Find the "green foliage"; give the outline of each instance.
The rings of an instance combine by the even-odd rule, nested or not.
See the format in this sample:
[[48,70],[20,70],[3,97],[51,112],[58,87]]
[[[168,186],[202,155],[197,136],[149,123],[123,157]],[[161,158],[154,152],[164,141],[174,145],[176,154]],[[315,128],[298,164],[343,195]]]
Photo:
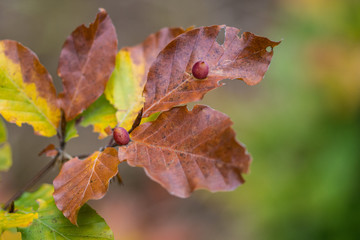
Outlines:
[[0,120],[0,171],[6,171],[11,167],[12,163],[12,157],[11,148],[9,144],[7,142],[7,134],[6,127],[1,118]]
[[74,119],[70,121],[66,124],[65,133],[65,142],[68,142],[70,139],[75,138],[79,136],[76,128],[76,119]]
[[112,232],[103,219],[92,209],[87,204],[80,210],[79,215],[78,226],[73,225],[69,220],[65,218],[61,212],[57,208],[52,197],[53,189],[52,185],[43,185],[36,192],[23,194],[21,198],[15,202],[17,212],[29,214],[30,213],[38,213],[38,218],[33,220],[33,222],[28,228],[17,228],[22,234],[23,240],[30,239],[38,239],[40,235],[43,239],[113,239],[113,235]]
[[92,125],[93,125],[94,131],[100,133],[99,138],[103,138],[107,136],[108,135],[105,130],[106,127],[110,126],[111,128],[115,127],[117,123],[116,116],[115,117],[116,110],[105,97],[104,95],[101,95],[93,104],[82,113],[83,118],[81,122],[81,126],[86,127]]

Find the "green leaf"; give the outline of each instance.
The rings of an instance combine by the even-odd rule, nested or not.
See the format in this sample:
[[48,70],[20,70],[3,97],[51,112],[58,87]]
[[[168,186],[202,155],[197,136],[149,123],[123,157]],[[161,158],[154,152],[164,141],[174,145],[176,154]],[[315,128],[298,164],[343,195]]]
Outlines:
[[61,239],[72,239],[76,240],[85,239],[113,239],[113,233],[102,218],[91,208],[87,205],[81,208],[78,218],[78,227],[70,223],[57,208],[52,197],[53,189],[52,185],[46,185],[48,184],[42,186],[39,190],[33,193],[25,193],[15,204],[17,211],[26,213],[28,211],[38,213],[38,219],[35,219],[29,227],[25,228],[20,228],[18,229],[22,234],[23,239],[45,239],[49,240],[54,239],[58,240]]
[[129,131],[137,117],[139,112],[144,107],[144,99],[142,95],[147,78],[149,69],[151,65],[161,50],[172,40],[179,35],[186,31],[181,28],[163,28],[157,32],[148,36],[143,42],[135,46],[122,48],[117,55],[115,68],[107,84],[105,91],[105,96],[117,110],[116,115],[117,121],[119,126],[124,128]]
[[72,120],[68,122],[67,122],[65,130],[65,142],[68,142],[70,139],[75,138],[79,136],[76,128],[76,119],[74,119]]
[[2,119],[0,117],[0,144],[6,142],[7,140],[7,132],[6,127]]
[[10,145],[6,142],[7,140],[7,133],[6,128],[4,123],[1,118],[0,121],[0,171],[6,171],[11,167],[12,163],[12,156],[11,149]]
[[99,138],[103,138],[107,136],[109,136],[108,135],[105,130],[109,125],[112,129],[116,126],[117,122],[115,114],[116,110],[105,97],[106,96],[102,95],[87,109],[82,114],[83,118],[81,122],[81,126],[86,127],[90,125],[93,125],[94,131],[100,133]]
[[142,118],[140,124],[140,125],[147,122],[151,122],[156,120],[161,113],[162,112],[159,112],[151,114],[149,117]]
[[126,49],[121,49],[117,55],[115,68],[107,84],[105,91],[105,97],[117,108],[116,117],[119,125],[129,131],[139,112],[143,106],[144,102],[144,98],[142,96],[144,85],[143,77],[145,69],[145,64],[137,64],[132,58],[130,50]]
[[0,171],[6,171],[11,167],[12,163],[11,158],[12,160],[12,155],[10,145],[7,143],[5,143],[0,146]]

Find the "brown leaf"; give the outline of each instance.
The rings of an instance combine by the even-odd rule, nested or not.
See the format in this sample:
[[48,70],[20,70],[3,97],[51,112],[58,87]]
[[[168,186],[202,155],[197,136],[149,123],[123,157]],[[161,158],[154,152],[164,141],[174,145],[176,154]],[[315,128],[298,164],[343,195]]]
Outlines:
[[162,28],[157,32],[148,36],[142,43],[137,45],[133,47],[129,47],[123,48],[130,52],[133,62],[138,65],[143,64],[145,69],[144,74],[142,77],[141,83],[142,87],[146,82],[148,72],[151,65],[154,61],[158,55],[161,50],[171,41],[176,37],[181,34],[185,32],[185,30],[181,28]]
[[108,189],[109,180],[117,174],[119,161],[117,157],[117,150],[113,148],[107,148],[102,152],[96,151],[90,156],[84,160],[79,160],[77,157],[72,159],[64,164],[58,176],[54,179],[53,184],[55,190],[53,194],[55,202],[59,210],[63,212],[64,216],[70,220],[73,224],[77,224],[77,215],[81,206],[91,199],[100,199],[104,196]]
[[244,147],[235,140],[235,134],[231,127],[232,123],[228,116],[203,105],[196,105],[191,112],[187,110],[186,106],[177,107],[163,113],[153,122],[148,122],[141,125],[134,130],[131,135],[132,140],[127,146],[119,147],[119,161],[127,161],[129,165],[134,166],[144,167],[147,175],[155,181],[159,183],[172,194],[181,197],[187,197],[195,190],[200,188],[212,191],[223,191],[232,190],[244,182],[241,174],[249,172],[248,171],[251,158]]
[[97,15],[95,22],[90,24],[88,28],[83,25],[79,26],[67,39],[64,44],[60,56],[58,70],[58,74],[62,79],[64,88],[64,92],[60,94],[61,105],[64,110],[67,122],[71,120],[89,106],[103,93],[106,84],[113,70],[115,63],[115,59],[117,51],[117,38],[115,29],[110,18],[104,9],[101,9]]
[[[240,39],[238,36],[239,29],[231,27],[217,26],[202,27],[183,33],[167,45],[161,52],[150,68],[147,81],[144,92],[145,99],[144,114],[144,118],[156,112],[168,110],[177,105],[184,104],[202,99],[205,93],[222,85],[217,82],[223,79],[241,79],[251,86],[261,81],[270,63],[273,53],[272,48],[278,45],[281,42],[273,42],[266,38],[260,37],[248,32],[243,33]],[[198,80],[192,76],[192,67],[198,61],[205,61],[209,66],[209,72],[208,77],[202,80]],[[225,40],[221,46],[216,40],[218,36],[220,29],[225,27]]]
[[37,155],[40,156],[44,154],[45,154],[45,156],[49,157],[53,157],[57,155],[58,153],[58,151],[54,145],[55,144],[50,144],[42,150],[42,151]]

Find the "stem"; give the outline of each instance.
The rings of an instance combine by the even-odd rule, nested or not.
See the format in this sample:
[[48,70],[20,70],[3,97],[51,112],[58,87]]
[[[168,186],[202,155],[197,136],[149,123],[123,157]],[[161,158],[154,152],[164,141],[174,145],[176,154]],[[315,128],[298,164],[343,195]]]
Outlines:
[[58,155],[52,158],[50,162],[40,170],[40,172],[36,175],[21,189],[12,196],[6,203],[3,208],[4,210],[8,209],[11,204],[17,199],[27,190],[33,186],[53,167],[54,167],[60,155],[59,153]]
[[63,150],[65,149],[66,142],[65,141],[65,135],[67,122],[66,121],[64,112],[62,110],[61,115],[60,132],[61,130],[60,135],[58,135],[59,140],[60,144],[60,149]]
[[131,129],[130,129],[128,133],[130,134],[136,127],[140,125],[142,117],[143,111],[143,107],[139,112],[136,119],[135,120],[133,124]]

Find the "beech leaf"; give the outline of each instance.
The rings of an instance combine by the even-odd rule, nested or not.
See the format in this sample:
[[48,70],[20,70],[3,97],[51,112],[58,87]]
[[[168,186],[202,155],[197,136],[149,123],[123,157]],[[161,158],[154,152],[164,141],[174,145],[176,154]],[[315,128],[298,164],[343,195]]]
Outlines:
[[12,163],[12,154],[10,145],[7,141],[7,132],[6,127],[1,118],[0,121],[0,171],[6,171],[11,167]]
[[53,184],[55,190],[53,194],[55,202],[59,210],[63,212],[64,216],[70,220],[73,224],[77,225],[77,215],[81,206],[91,199],[100,199],[104,196],[108,189],[109,180],[117,174],[119,161],[117,157],[117,150],[113,148],[107,148],[102,152],[97,151],[84,160],[79,160],[78,158],[74,158],[64,164],[58,176],[54,179]]
[[40,156],[44,154],[45,154],[45,156],[49,157],[53,157],[57,155],[58,154],[58,150],[56,148],[54,144],[50,144],[44,148],[44,149],[37,155]]
[[2,40],[0,44],[0,112],[5,119],[9,122],[16,123],[19,127],[24,123],[30,124],[34,129],[35,133],[43,136],[50,137],[56,134],[56,130],[59,124],[60,118],[60,109],[57,104],[56,93],[51,77],[45,68],[40,62],[36,55],[32,51],[15,41],[9,40]]
[[21,234],[20,232],[14,232],[7,230],[3,232],[0,237],[0,240],[20,240],[22,239]]
[[32,193],[25,192],[15,203],[16,211],[21,213],[36,214],[37,218],[33,220],[32,224],[30,226],[23,228],[17,228],[22,234],[23,240],[30,239],[72,239],[76,240],[85,239],[114,239],[112,231],[101,217],[92,209],[87,204],[79,211],[79,222],[78,226],[75,226],[67,219],[63,215],[57,208],[52,196],[53,190],[52,185],[44,184],[36,191]]
[[[219,81],[225,79],[241,79],[251,86],[261,81],[269,66],[273,53],[272,48],[278,45],[281,42],[273,42],[266,38],[257,36],[249,32],[244,32],[240,38],[238,35],[240,30],[236,28],[216,25],[217,26],[203,27],[197,28],[184,33],[179,36],[172,41],[161,51],[149,70],[147,82],[144,90],[145,102],[143,116],[147,117],[156,112],[168,110],[175,106],[195,101],[202,99],[205,93],[222,85]],[[209,67],[209,72],[206,78],[201,80],[195,78],[192,74],[192,66],[199,61],[204,61]],[[225,40],[221,46],[216,40],[220,30],[225,27]]]
[[164,28],[157,32],[147,37],[144,42],[135,46],[122,48],[117,55],[115,68],[107,85],[105,91],[106,98],[114,105],[117,110],[116,116],[119,126],[129,130],[131,129],[133,123],[139,112],[143,107],[144,101],[142,94],[146,82],[149,69],[152,63],[156,58],[160,51],[172,40],[177,36],[186,31],[181,28]]
[[0,212],[0,230],[3,229],[7,229],[21,227],[26,227],[30,225],[33,221],[33,220],[38,218],[38,214],[36,213],[25,213],[21,212],[15,213],[9,213],[1,209]]
[[105,97],[104,95],[101,95],[95,102],[82,113],[82,117],[81,126],[86,127],[93,124],[93,131],[99,133],[99,139],[104,138],[110,134],[106,131],[107,127],[113,128],[117,125],[116,114],[116,110]]
[[65,135],[65,142],[67,142],[73,138],[75,138],[79,136],[76,128],[76,123],[77,119],[74,119],[66,123],[65,132],[64,137]]
[[181,197],[188,197],[190,193],[197,189],[207,189],[213,192],[218,191],[227,191],[232,190],[244,182],[242,173],[247,173],[251,159],[243,146],[235,140],[235,134],[231,127],[232,123],[228,116],[209,107],[201,105],[196,105],[192,111],[188,111],[186,106],[177,107],[163,113],[153,122],[147,122],[137,127],[131,134],[131,141],[127,146],[119,147],[119,161],[127,161],[129,165],[145,168],[145,172],[150,178],[159,183],[172,194]]
[[63,46],[60,56],[58,70],[58,74],[62,79],[64,90],[59,96],[62,108],[65,112],[66,120],[69,121],[73,119],[85,109],[91,105],[103,92],[114,67],[117,50],[117,38],[115,29],[110,18],[104,9],[100,9],[95,21],[88,27],[81,25],[67,38]]

